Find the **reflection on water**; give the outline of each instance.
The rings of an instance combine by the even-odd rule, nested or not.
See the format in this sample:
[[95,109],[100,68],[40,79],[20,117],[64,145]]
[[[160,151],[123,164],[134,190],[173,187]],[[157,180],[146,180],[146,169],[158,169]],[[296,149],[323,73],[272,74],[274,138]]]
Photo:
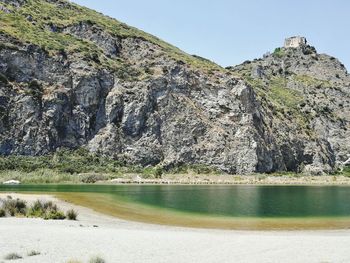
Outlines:
[[350,187],[342,187],[332,186],[328,187],[302,186],[175,186],[153,185],[148,186],[142,185],[21,185],[19,186],[0,186],[0,191],[56,192],[75,193],[95,193],[108,194],[114,201],[121,200],[141,204],[158,208],[199,214],[235,217],[268,218],[294,218],[317,217],[343,217],[350,216]]

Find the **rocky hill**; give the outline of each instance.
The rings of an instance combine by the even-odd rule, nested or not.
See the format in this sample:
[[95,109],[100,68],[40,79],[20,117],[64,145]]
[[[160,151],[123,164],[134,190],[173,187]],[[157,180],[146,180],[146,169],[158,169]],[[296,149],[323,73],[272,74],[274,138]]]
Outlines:
[[145,166],[158,165],[166,168],[186,164],[202,164],[215,167],[228,173],[242,173],[288,171],[303,171],[317,174],[336,170],[347,159],[350,152],[350,78],[342,64],[334,58],[316,53],[315,49],[309,46],[292,49],[279,49],[264,58],[226,69],[198,56],[191,56],[155,37],[91,10],[62,0],[0,0],[0,155],[44,155],[62,148],[76,149],[84,147],[97,154],[111,157],[127,163]]
[[275,148],[280,153],[273,156],[283,159],[283,161],[274,161],[276,165],[283,164],[278,169],[297,170],[315,173],[329,172],[340,166],[349,158],[350,146],[350,78],[344,66],[336,58],[323,54],[318,54],[313,46],[303,45],[297,48],[278,48],[271,54],[266,54],[263,58],[252,61],[247,61],[241,65],[228,68],[233,72],[242,77],[255,91],[259,102],[263,109],[264,118],[267,122],[268,129],[267,136],[272,136],[272,141],[276,144]]

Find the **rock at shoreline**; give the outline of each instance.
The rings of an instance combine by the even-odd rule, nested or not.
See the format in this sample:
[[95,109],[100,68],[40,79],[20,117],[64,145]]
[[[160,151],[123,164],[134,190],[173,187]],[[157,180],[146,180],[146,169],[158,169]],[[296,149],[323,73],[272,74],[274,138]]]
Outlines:
[[20,183],[20,181],[16,180],[11,180],[3,182],[3,185],[19,185]]

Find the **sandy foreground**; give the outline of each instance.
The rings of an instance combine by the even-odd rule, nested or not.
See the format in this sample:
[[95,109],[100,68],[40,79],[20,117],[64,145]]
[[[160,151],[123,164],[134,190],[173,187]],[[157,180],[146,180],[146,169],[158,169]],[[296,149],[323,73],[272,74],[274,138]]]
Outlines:
[[[53,200],[63,211],[72,208],[79,212],[78,221],[47,221],[39,219],[15,218],[6,218],[0,219],[0,262],[9,262],[2,259],[9,253],[15,252],[23,256],[23,258],[12,262],[31,262],[64,263],[74,259],[80,262],[88,262],[89,258],[96,255],[100,256],[110,263],[125,262],[155,263],[162,262],[187,262],[270,262],[294,262],[322,263],[331,262],[350,262],[350,230],[326,231],[239,231],[196,229],[153,225],[126,221],[100,214],[95,212],[90,209],[73,205],[47,195],[36,195],[10,194],[14,198],[20,198],[31,202],[38,199],[43,200]],[[38,251],[42,254],[28,258],[27,253],[33,250]],[[4,198],[9,194],[0,194],[0,198]]]

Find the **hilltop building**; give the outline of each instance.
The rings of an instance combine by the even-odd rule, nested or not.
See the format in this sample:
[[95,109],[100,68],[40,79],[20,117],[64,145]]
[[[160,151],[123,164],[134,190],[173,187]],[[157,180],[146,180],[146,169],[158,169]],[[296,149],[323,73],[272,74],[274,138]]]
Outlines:
[[284,47],[287,48],[295,48],[306,45],[307,43],[307,41],[305,37],[295,36],[285,39],[285,42]]

